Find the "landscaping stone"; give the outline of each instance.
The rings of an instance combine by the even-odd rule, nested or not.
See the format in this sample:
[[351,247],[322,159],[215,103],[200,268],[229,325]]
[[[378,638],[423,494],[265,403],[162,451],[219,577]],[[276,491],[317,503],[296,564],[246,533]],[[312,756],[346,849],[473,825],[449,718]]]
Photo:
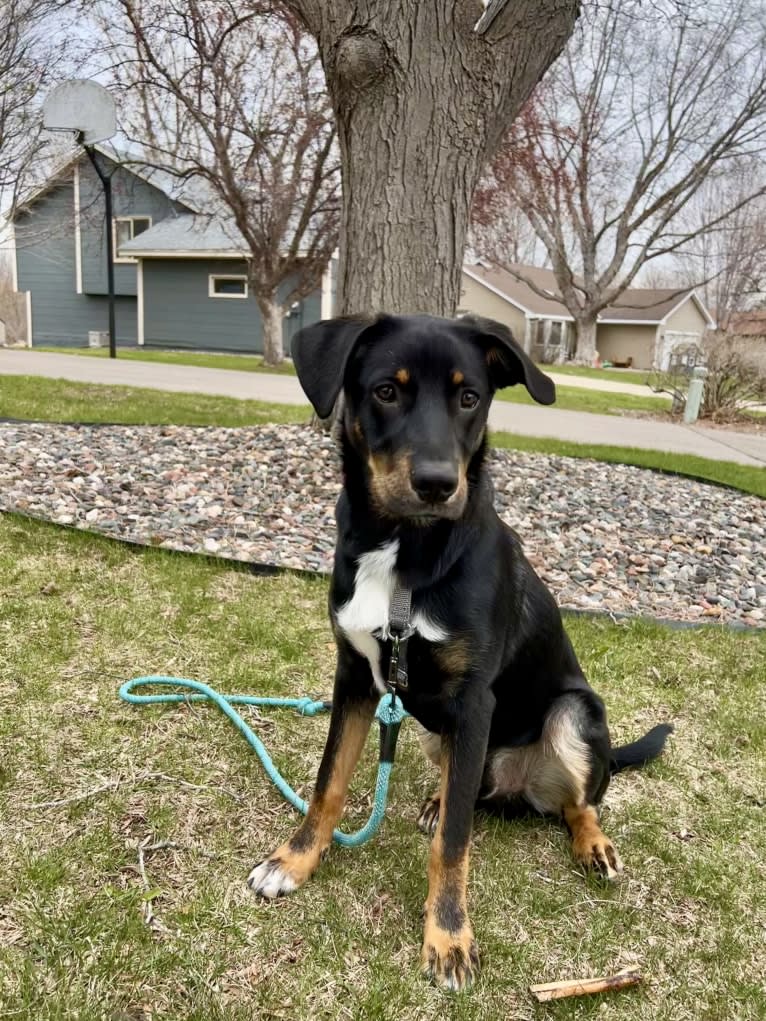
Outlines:
[[[335,539],[334,506],[340,486],[340,469],[334,441],[326,435],[301,426],[268,426],[233,429],[201,427],[74,426],[30,423],[0,425],[0,508],[151,545],[273,565],[330,571]],[[724,488],[628,466],[558,456],[495,450],[489,460],[499,514],[519,533],[530,561],[564,607],[686,620],[717,620],[766,627],[766,501]]]

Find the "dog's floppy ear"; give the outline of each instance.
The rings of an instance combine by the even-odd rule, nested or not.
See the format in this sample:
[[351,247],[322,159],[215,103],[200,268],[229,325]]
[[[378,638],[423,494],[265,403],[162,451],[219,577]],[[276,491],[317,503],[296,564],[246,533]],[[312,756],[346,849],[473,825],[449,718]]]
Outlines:
[[508,327],[496,321],[473,315],[465,315],[460,321],[473,326],[480,335],[485,350],[492,382],[496,389],[522,383],[536,402],[549,405],[555,402],[555,385],[551,379],[541,372],[516,341]]
[[299,331],[291,341],[291,353],[300,383],[320,418],[329,417],[342,386],[346,364],[359,337],[371,323],[370,318],[352,317],[342,317],[320,321]]

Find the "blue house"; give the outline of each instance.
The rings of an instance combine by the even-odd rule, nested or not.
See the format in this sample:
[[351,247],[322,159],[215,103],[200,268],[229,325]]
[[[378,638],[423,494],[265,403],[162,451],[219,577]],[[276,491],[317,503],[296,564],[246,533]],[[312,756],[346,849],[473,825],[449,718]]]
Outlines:
[[[104,332],[108,327],[106,244],[112,243],[115,261],[116,335],[118,344],[258,353],[262,352],[262,321],[248,282],[246,245],[233,225],[206,212],[204,197],[180,190],[174,178],[155,169],[123,164],[107,149],[96,145],[98,160],[112,179],[114,221],[107,231],[102,186],[85,152],[79,152],[18,206],[12,221],[15,252],[14,269],[16,290],[26,293],[27,345],[86,346],[93,331]],[[331,314],[331,284],[329,267],[322,288],[288,310],[284,324],[286,351],[292,334],[304,324]]]

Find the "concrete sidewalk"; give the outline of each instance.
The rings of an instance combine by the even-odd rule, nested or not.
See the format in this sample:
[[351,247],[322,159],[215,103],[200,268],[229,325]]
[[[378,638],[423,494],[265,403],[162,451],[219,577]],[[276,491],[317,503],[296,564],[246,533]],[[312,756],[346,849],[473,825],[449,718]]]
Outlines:
[[[489,416],[492,429],[588,444],[603,444],[697,455],[715,460],[730,461],[752,466],[766,467],[766,437],[757,434],[665,423],[653,420],[601,415],[495,402]],[[295,377],[137,361],[100,359],[13,349],[0,349],[0,375],[30,375],[91,383],[134,386],[174,392],[201,393],[287,404],[308,404]],[[558,377],[568,385],[573,377]]]

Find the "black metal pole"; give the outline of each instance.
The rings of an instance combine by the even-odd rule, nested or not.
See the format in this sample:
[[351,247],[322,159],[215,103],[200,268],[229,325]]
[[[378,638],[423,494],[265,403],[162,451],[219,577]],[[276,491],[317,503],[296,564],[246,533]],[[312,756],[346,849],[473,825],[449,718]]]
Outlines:
[[114,269],[114,234],[112,202],[111,176],[104,173],[95,157],[92,146],[85,145],[84,147],[101,181],[103,187],[105,200],[106,238],[108,302],[109,340],[109,358],[116,358],[115,300]]

